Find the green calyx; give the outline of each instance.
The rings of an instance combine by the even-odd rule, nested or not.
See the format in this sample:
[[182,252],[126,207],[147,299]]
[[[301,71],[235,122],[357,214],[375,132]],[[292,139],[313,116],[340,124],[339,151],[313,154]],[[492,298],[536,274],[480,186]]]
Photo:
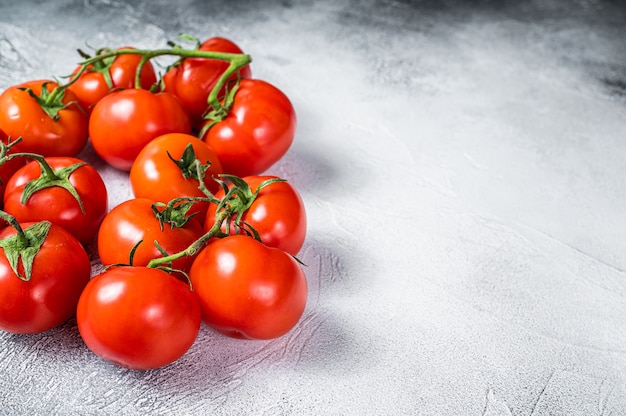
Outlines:
[[30,88],[18,88],[21,90],[26,92],[37,102],[44,112],[56,122],[59,120],[60,116],[59,112],[76,103],[75,102],[63,103],[65,92],[65,87],[61,86],[56,86],[50,92],[48,89],[49,82],[43,83],[40,95],[38,95]]
[[193,205],[198,202],[208,202],[208,198],[183,197],[185,198],[177,198],[170,201],[166,204],[161,202],[157,202],[152,205],[152,209],[155,216],[159,223],[162,232],[165,224],[169,225],[172,229],[184,227],[192,217],[193,217],[198,213],[188,214]]
[[243,179],[233,175],[223,174],[219,177],[227,180],[233,185],[229,186],[224,180],[218,180],[224,190],[225,195],[216,208],[216,212],[227,211],[228,213],[226,220],[225,230],[230,230],[233,223],[237,233],[244,232],[252,236],[256,239],[260,241],[259,233],[251,226],[243,221],[243,215],[247,212],[254,202],[262,189],[271,184],[277,182],[285,182],[286,180],[278,178],[271,178],[262,182],[253,193],[249,186]]
[[[193,179],[201,181],[205,178],[205,172],[210,168],[210,162],[204,163],[204,164],[197,159],[195,152],[191,143],[189,143],[185,148],[180,159],[174,159],[168,151],[167,154],[171,161],[175,163],[180,170],[184,179]],[[199,165],[196,163],[199,162]]]
[[205,183],[206,172],[207,172],[211,165],[210,161],[203,162],[198,159],[197,158],[191,142],[185,148],[180,159],[174,159],[168,151],[167,154],[170,159],[179,169],[183,178],[186,179],[193,179],[198,181],[198,189],[205,195],[208,202],[219,203],[219,202],[207,187]]
[[226,84],[224,100],[222,104],[216,103],[215,101],[211,102],[211,97],[209,97],[210,105],[207,111],[203,116],[203,119],[207,121],[203,126],[199,133],[199,137],[204,137],[204,136],[212,126],[224,120],[229,113],[232,106],[239,87],[239,79],[238,79],[230,89]]
[[18,232],[14,235],[0,240],[0,247],[2,248],[12,270],[17,277],[24,281],[29,281],[32,276],[32,271],[34,260],[45,241],[52,224],[48,221],[43,221],[35,224],[25,229],[21,227],[15,218],[0,210],[0,217],[10,223]]
[[85,214],[84,205],[76,189],[71,183],[69,179],[70,175],[79,168],[87,163],[79,162],[63,168],[53,170],[43,157],[39,155],[23,154],[16,154],[13,156],[21,156],[25,155],[33,157],[40,164],[42,173],[40,177],[34,179],[27,183],[23,191],[22,197],[20,202],[25,205],[33,194],[43,189],[57,186],[62,188],[69,192],[76,200],[83,214]]

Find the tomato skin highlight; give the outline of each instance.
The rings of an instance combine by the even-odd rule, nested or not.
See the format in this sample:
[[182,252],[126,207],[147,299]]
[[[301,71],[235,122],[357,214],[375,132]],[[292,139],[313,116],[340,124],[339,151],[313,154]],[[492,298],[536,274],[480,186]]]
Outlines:
[[[156,201],[144,198],[135,198],[123,202],[112,209],[105,217],[98,232],[98,253],[103,265],[128,264],[130,251],[141,241],[143,241],[134,252],[133,265],[138,266],[146,266],[150,260],[163,256],[154,243],[155,239],[168,254],[173,254],[185,249],[203,234],[202,225],[197,219],[191,218],[183,227],[173,228],[165,223],[161,231],[159,222],[151,208]],[[192,256],[186,256],[172,262],[172,267],[177,270],[188,271],[193,260]]]
[[[177,133],[170,133],[158,137],[146,145],[138,155],[130,170],[130,183],[134,196],[138,198],[147,198],[166,203],[175,198],[186,197],[205,197],[204,193],[198,188],[200,182],[193,178],[184,178],[180,169],[168,155],[178,161],[182,156],[186,146],[191,144],[198,160],[204,164],[209,161],[210,166],[207,170],[203,181],[206,187],[213,193],[217,192],[220,186],[212,177],[222,173],[221,163],[213,150],[204,142],[189,134]],[[204,217],[209,206],[209,202],[198,202],[190,209],[190,213],[197,213],[200,222],[204,222]]]
[[[197,58],[185,58],[177,65],[173,67],[164,74],[163,79],[165,91],[176,95],[189,115],[194,128],[199,128],[203,121],[202,117],[208,107],[208,96],[219,78],[229,66],[228,62],[213,59]],[[203,41],[198,50],[204,51],[221,52],[240,54],[244,52],[231,40],[220,37],[214,37]],[[239,70],[239,77],[244,78],[251,78],[251,72],[249,64]],[[237,79],[237,74],[233,74],[228,81]]]
[[[91,266],[88,255],[78,240],[62,228],[53,224],[42,246],[33,263],[32,276],[29,281],[23,281],[18,278],[10,267],[3,248],[0,248],[0,329],[17,334],[33,334],[43,332],[62,324],[75,314],[77,303],[83,289],[90,280]],[[0,230],[0,239],[15,235],[16,231],[12,226]],[[26,229],[35,223],[21,223],[22,228]]]
[[[249,225],[257,231],[262,242],[268,246],[278,248],[292,255],[297,255],[303,245],[306,236],[307,220],[304,203],[296,189],[288,182],[275,182],[263,187],[250,207],[242,216],[242,221]],[[276,176],[249,176],[242,178],[250,187],[253,194],[262,182],[271,179],[276,179]],[[205,223],[205,233],[214,225],[217,205],[211,204],[207,212]],[[233,235],[238,233],[235,222],[233,217],[229,233]],[[224,198],[224,192],[222,188],[214,195],[219,199]],[[244,229],[239,227],[239,234],[245,233]],[[226,232],[226,221],[222,229]]]
[[[85,212],[83,214],[77,201],[67,190],[57,186],[42,189],[32,194],[26,203],[22,204],[21,199],[28,182],[39,177],[42,170],[36,161],[31,161],[17,171],[7,183],[4,198],[4,209],[20,222],[48,220],[54,224],[62,227],[76,237],[81,243],[86,244],[92,241],[96,234],[99,226],[108,209],[108,195],[105,183],[99,173],[90,165],[86,164],[80,167],[70,175],[69,180],[76,190],[82,201]],[[45,159],[53,169],[63,168],[78,163],[84,163],[80,159],[68,157],[50,157]]]
[[165,366],[182,357],[195,342],[201,323],[201,315],[197,296],[190,290],[189,285],[161,270],[145,267],[128,266],[109,268],[94,278],[88,283],[79,300],[77,310],[77,319],[79,332],[87,346],[98,356],[117,365],[130,369],[147,370]]
[[78,100],[72,91],[66,90],[62,102],[68,106],[58,112],[59,118],[57,122],[45,112],[40,105],[27,91],[21,90],[23,88],[30,88],[35,94],[40,95],[45,83],[47,92],[58,86],[56,82],[49,80],[35,80],[12,86],[0,94],[0,125],[6,134],[13,139],[22,138],[20,145],[20,151],[39,154],[47,157],[54,156],[76,156],[86,145],[88,138],[88,118],[86,114],[77,104],[69,104]]
[[102,159],[115,168],[125,171],[129,171],[138,154],[149,142],[157,137],[167,133],[190,133],[191,129],[189,118],[176,97],[168,93],[153,93],[140,89],[127,89],[111,93],[99,101],[94,108],[89,121],[89,132],[94,150]]
[[195,291],[199,297],[204,323],[219,332],[230,337],[246,339],[271,339],[284,335],[296,325],[305,309],[308,291],[306,278],[300,266],[293,257],[281,250],[266,246],[249,236],[235,235],[213,240],[199,253],[190,270],[190,277]]
[[[76,96],[79,103],[86,112],[90,114],[95,104],[112,91],[116,90],[134,88],[136,72],[141,59],[141,55],[131,54],[122,54],[115,57],[108,69],[111,81],[111,86],[108,85],[103,74],[94,70],[93,65],[88,66],[88,69],[83,72],[75,82],[68,87]],[[149,90],[157,81],[156,75],[153,65],[149,61],[143,66],[140,78],[140,83],[142,89]],[[73,74],[79,73],[81,67],[79,66],[74,70]],[[132,47],[123,47],[118,49],[135,49]]]
[[290,100],[284,93],[274,86],[264,81],[256,79],[242,79],[235,95],[234,101],[229,113],[223,120],[215,124],[206,131],[202,138],[217,154],[225,173],[232,174],[240,177],[261,174],[283,157],[293,142],[297,122],[295,110]]

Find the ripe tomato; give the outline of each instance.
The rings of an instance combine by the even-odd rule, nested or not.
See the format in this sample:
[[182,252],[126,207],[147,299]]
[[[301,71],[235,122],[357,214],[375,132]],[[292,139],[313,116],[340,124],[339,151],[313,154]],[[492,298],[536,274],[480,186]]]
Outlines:
[[201,250],[190,271],[190,276],[194,289],[200,300],[203,319],[209,326],[230,337],[248,339],[271,339],[283,335],[296,325],[305,308],[308,290],[305,276],[300,266],[293,257],[281,250],[268,247],[248,236],[235,235],[214,240]]
[[[222,173],[222,167],[215,153],[208,145],[194,136],[188,134],[172,133],[158,137],[146,145],[137,157],[130,170],[130,182],[134,196],[146,198],[167,203],[175,198],[186,197],[205,197],[204,193],[199,188],[199,181],[193,161],[184,160],[183,155],[187,146],[191,144],[196,159],[205,165],[210,164],[203,181],[206,187],[214,194],[221,186],[211,177]],[[190,213],[197,213],[203,223],[208,206],[208,202],[198,202],[191,208]],[[174,160],[180,161],[183,166],[179,166]]]
[[28,183],[38,178],[43,174],[38,161],[32,161],[19,169],[10,179],[7,183],[4,198],[4,209],[20,222],[48,220],[54,224],[61,226],[73,235],[83,244],[90,242],[95,236],[99,226],[108,209],[108,197],[105,184],[99,173],[91,166],[79,159],[67,157],[53,157],[45,159],[53,170],[63,176],[64,169],[79,163],[84,164],[69,174],[69,183],[73,186],[83,205],[84,213],[77,199],[68,190],[60,186],[52,186],[41,189],[32,194],[25,203],[21,202]]
[[[296,189],[289,182],[273,182],[261,188],[259,193],[241,219],[243,223],[247,224],[257,231],[261,240],[265,245],[281,249],[295,256],[301,248],[305,240],[307,223],[306,212],[302,199]],[[278,179],[274,176],[250,176],[242,178],[248,185],[252,193],[256,192],[260,184],[269,179]],[[216,204],[211,204],[207,212],[205,223],[205,232],[209,230],[215,222]],[[230,234],[245,234],[245,229],[237,225],[234,217],[230,229]],[[215,195],[218,199],[224,198],[224,192],[221,188]],[[226,232],[226,221],[222,229]]]
[[192,346],[198,334],[201,322],[201,315],[197,297],[190,289],[189,285],[161,270],[144,267],[111,267],[92,279],[84,290],[79,300],[77,310],[77,321],[80,334],[87,346],[98,356],[122,367],[144,370],[165,366],[177,360]]
[[121,170],[129,171],[135,159],[144,146],[157,137],[167,133],[190,133],[190,127],[189,118],[177,98],[168,93],[153,93],[140,89],[127,89],[111,93],[99,101],[94,108],[89,121],[89,131],[93,148],[99,156],[112,166]]
[[[69,86],[70,90],[75,93],[79,103],[89,114],[92,110],[94,105],[101,99],[113,90],[127,89],[135,87],[135,77],[137,69],[142,57],[136,54],[124,54],[100,61],[93,65],[89,65],[76,81]],[[148,90],[157,82],[156,76],[153,65],[149,61],[143,66],[140,78],[140,82],[141,88]],[[81,66],[78,66],[72,74],[80,72]],[[135,49],[131,47],[117,48],[120,49]]]
[[72,91],[65,90],[63,96],[53,100],[52,106],[67,106],[55,112],[58,119],[54,120],[53,115],[47,113],[40,102],[23,89],[29,89],[38,96],[42,96],[41,100],[47,100],[55,87],[59,87],[57,83],[49,80],[38,80],[8,87],[0,96],[0,125],[6,134],[14,139],[21,137],[20,149],[24,152],[29,152],[47,156],[76,156],[85,146],[88,139],[88,117],[76,103],[78,99]]
[[[23,280],[16,275],[7,259],[7,247],[0,248],[0,329],[13,333],[40,333],[62,324],[74,315],[80,294],[89,281],[91,272],[90,260],[85,250],[75,238],[61,227],[45,222],[36,225],[32,223],[20,224],[26,233],[33,231],[33,227],[49,226],[47,233],[32,263],[32,273],[29,281]],[[0,241],[15,236],[17,232],[12,226],[0,230]],[[17,269],[20,274],[26,274],[21,263]]]
[[285,94],[272,85],[264,81],[253,79],[245,79],[240,82],[239,88],[235,95],[233,104],[227,117],[209,128],[202,138],[217,154],[225,173],[233,174],[240,177],[260,174],[269,168],[285,154],[293,142],[296,126],[296,114],[291,102]]
[[[163,256],[155,244],[155,240],[169,254],[173,254],[185,249],[203,234],[201,222],[195,218],[190,218],[183,226],[175,227],[167,223],[163,223],[162,227],[151,207],[156,201],[144,198],[138,198],[125,201],[113,208],[105,217],[98,232],[98,253],[103,265],[122,264],[128,264],[131,250],[141,241],[133,256],[133,266],[146,266],[150,260]],[[172,268],[188,272],[194,257],[183,257],[172,263]]]
[[[201,58],[185,58],[166,72],[163,77],[165,90],[177,96],[190,116],[193,128],[198,128],[202,123],[202,117],[208,107],[208,96],[219,78],[229,66],[228,62],[218,60]],[[240,54],[244,52],[232,41],[221,37],[214,37],[206,40],[200,45],[199,50],[203,51],[222,52]],[[251,78],[251,67],[247,65],[239,70],[239,77],[244,78]],[[237,73],[229,79],[236,79]]]

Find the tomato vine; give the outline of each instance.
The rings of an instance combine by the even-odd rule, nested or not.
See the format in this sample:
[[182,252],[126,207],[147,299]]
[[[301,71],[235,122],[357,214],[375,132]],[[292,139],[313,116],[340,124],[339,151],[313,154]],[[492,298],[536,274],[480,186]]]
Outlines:
[[[296,125],[295,109],[286,95],[268,82],[251,78],[251,57],[226,38],[213,38],[203,41],[184,35],[181,40],[195,42],[190,49],[169,41],[167,48],[147,49],[129,47],[96,49],[93,57],[79,50],[82,59],[66,82],[42,81],[20,84],[0,95],[0,121],[10,119],[8,108],[20,107],[22,118],[11,121],[10,131],[0,132],[0,166],[23,158],[24,164],[8,179],[0,219],[10,226],[0,230],[0,260],[11,265],[0,270],[0,293],[23,290],[15,282],[45,281],[47,270],[54,266],[54,278],[63,286],[55,319],[45,319],[45,305],[30,303],[27,308],[40,310],[37,326],[15,312],[17,308],[5,298],[0,304],[0,329],[21,332],[46,330],[67,320],[76,311],[79,333],[89,348],[100,357],[124,367],[143,369],[165,366],[182,356],[196,339],[201,319],[214,330],[235,338],[268,339],[281,336],[297,324],[307,302],[307,282],[296,255],[303,243],[307,218],[299,195],[285,178],[256,176],[281,159],[293,141]],[[92,150],[112,167],[127,171],[134,197],[108,210],[106,187],[95,168],[76,157],[89,136]],[[85,247],[94,243],[103,270],[93,277]],[[167,55],[178,59],[156,77],[151,62]],[[92,91],[83,91],[88,73],[95,73],[99,87]],[[62,259],[53,258],[50,247],[64,247]],[[64,130],[54,136],[55,142],[44,142],[64,122]],[[75,281],[60,279],[66,268]],[[118,69],[124,72],[123,83],[113,76]],[[259,219],[250,213],[256,210],[268,214]],[[58,148],[70,140],[74,144],[61,152]],[[117,298],[102,301],[115,290]],[[232,263],[220,264],[226,257]],[[20,279],[9,276],[8,269]]]

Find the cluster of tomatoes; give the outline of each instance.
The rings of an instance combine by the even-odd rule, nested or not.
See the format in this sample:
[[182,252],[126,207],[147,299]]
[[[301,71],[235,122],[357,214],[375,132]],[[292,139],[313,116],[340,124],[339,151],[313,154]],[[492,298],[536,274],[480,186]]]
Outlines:
[[[96,355],[127,368],[148,369],[165,366],[182,357],[195,341],[202,322],[226,336],[245,339],[270,339],[283,335],[297,324],[305,308],[308,284],[296,256],[306,239],[306,213],[298,191],[284,179],[262,174],[290,148],[296,129],[296,114],[288,97],[272,84],[252,77],[249,57],[231,40],[215,37],[187,49],[175,43],[164,49],[146,50],[132,48],[100,49],[92,57],[80,52],[84,59],[64,84],[51,80],[39,80],[11,86],[0,93],[0,175],[3,209],[0,213],[4,227],[0,231],[0,329],[14,333],[39,333],[60,325],[75,314],[81,338]],[[112,166],[127,173],[134,198],[109,208],[105,182],[95,168],[76,157],[89,142],[99,157]],[[94,276],[85,246],[95,242],[103,270]],[[162,55],[173,56],[176,60],[158,75],[151,60]]]

